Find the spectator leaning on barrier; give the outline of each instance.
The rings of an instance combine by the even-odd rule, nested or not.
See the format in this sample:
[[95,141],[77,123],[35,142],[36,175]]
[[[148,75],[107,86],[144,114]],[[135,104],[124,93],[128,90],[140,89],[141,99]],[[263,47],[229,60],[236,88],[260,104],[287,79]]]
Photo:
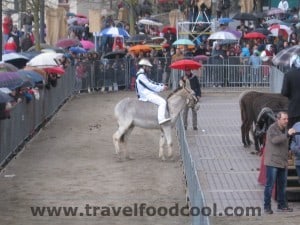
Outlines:
[[292,136],[295,132],[295,128],[287,129],[288,120],[288,116],[286,112],[279,112],[277,115],[277,120],[271,125],[267,131],[266,143],[265,148],[265,153],[264,164],[266,167],[266,182],[264,192],[264,210],[266,214],[272,214],[271,201],[272,191],[276,180],[277,182],[277,211],[282,212],[291,212],[294,210],[288,207],[286,197],[286,192],[285,192],[287,180],[288,154],[289,155],[288,148],[289,150],[289,136]]

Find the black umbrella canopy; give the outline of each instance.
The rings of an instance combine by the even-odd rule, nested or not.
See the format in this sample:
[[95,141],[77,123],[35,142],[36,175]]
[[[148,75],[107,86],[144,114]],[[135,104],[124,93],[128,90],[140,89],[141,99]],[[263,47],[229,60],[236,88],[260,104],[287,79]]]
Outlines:
[[110,52],[104,55],[103,58],[106,59],[110,59],[123,58],[126,54],[126,52],[124,51],[112,51],[114,52]]
[[252,14],[248,13],[242,13],[238,12],[240,13],[235,14],[232,19],[239,20],[257,20],[257,17]]

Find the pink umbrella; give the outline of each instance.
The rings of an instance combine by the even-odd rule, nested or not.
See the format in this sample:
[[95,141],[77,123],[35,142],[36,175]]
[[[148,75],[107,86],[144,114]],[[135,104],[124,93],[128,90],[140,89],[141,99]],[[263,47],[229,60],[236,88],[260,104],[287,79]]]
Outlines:
[[93,42],[86,40],[81,40],[80,42],[83,48],[88,50],[96,48],[95,47],[95,46]]
[[76,17],[77,24],[80,25],[84,25],[89,23],[89,22],[88,18],[86,18]]
[[194,61],[195,60],[199,62],[199,60],[203,61],[207,61],[209,57],[205,55],[198,55],[194,57]]

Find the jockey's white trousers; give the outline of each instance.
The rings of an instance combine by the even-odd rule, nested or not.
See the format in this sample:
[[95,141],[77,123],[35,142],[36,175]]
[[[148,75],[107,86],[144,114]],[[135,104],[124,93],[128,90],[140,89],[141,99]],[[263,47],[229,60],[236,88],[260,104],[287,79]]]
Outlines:
[[147,99],[148,101],[153,103],[157,105],[158,105],[158,121],[159,123],[167,118],[165,118],[166,107],[166,103],[165,99],[164,99],[158,95],[154,93],[151,93],[147,95]]

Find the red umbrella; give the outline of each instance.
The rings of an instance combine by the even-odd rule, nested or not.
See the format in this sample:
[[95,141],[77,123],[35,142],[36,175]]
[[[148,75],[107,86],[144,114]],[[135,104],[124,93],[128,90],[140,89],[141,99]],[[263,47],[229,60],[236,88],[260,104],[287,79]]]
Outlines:
[[244,36],[245,39],[265,39],[266,37],[265,35],[259,32],[248,32],[250,33],[246,33]]
[[48,73],[51,73],[63,75],[65,72],[65,71],[62,67],[56,66],[58,67],[52,67],[44,68],[42,69]]
[[167,33],[167,32],[169,29],[171,33],[176,34],[176,28],[171,26],[166,26],[162,29],[162,33]]
[[183,70],[195,70],[199,69],[202,65],[199,63],[193,60],[185,59],[181,60],[180,60],[173,62],[170,66],[170,68],[174,69]]
[[75,39],[71,39],[67,38],[66,39],[62,39],[58,40],[58,41],[55,45],[56,47],[67,48],[72,46],[76,46],[76,45],[80,44],[79,40]]

